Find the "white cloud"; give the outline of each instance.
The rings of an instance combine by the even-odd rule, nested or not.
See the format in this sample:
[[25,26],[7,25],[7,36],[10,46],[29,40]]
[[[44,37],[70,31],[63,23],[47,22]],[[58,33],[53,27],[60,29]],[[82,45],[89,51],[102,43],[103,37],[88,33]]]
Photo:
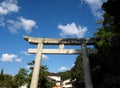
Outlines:
[[6,0],[0,3],[0,15],[6,15],[13,12],[18,12],[19,8],[21,8],[17,5],[17,1],[15,0]]
[[26,55],[32,55],[27,53],[29,52],[24,51],[21,51],[20,53]]
[[18,59],[15,59],[16,62],[22,62],[22,59],[16,58]]
[[46,60],[50,59],[49,58],[47,55],[43,54],[42,55],[42,59]]
[[13,61],[13,59],[17,58],[17,55],[13,54],[9,54],[5,53],[7,54],[2,54],[2,56],[1,61],[5,62],[9,62]]
[[31,32],[32,28],[36,26],[36,22],[32,20],[21,17],[19,19],[22,25],[22,26],[26,32]]
[[76,64],[72,64],[72,67],[76,66],[74,65]]
[[92,13],[95,17],[100,18],[102,17],[103,12],[101,8],[101,7],[104,1],[105,2],[107,0],[80,0],[83,2],[89,5],[90,8]]
[[18,62],[22,62],[22,58],[20,58],[15,54],[10,54],[6,53],[1,55],[3,56],[0,58],[1,61],[6,62],[12,62],[13,61]]
[[15,33],[19,30],[17,29],[22,29],[28,33],[30,33],[32,30],[32,28],[36,28],[36,22],[34,20],[28,19],[21,17],[19,17],[16,21],[12,20],[7,20],[8,25],[8,29],[9,29],[11,33]]
[[64,71],[68,70],[68,68],[63,66],[64,67],[59,68],[59,71]]
[[21,29],[21,23],[18,21],[11,20],[7,20],[8,25],[7,25],[10,32],[13,33],[17,33],[17,30],[20,29]]
[[3,26],[7,26],[10,32],[13,33],[17,33],[19,28],[20,29],[21,29],[28,33],[29,33],[33,30],[31,29],[35,27],[36,28],[37,28],[36,23],[34,20],[28,19],[22,17],[18,17],[17,20],[8,20],[4,17],[7,15],[13,13],[18,12],[20,8],[18,5],[18,1],[16,0],[4,0],[4,1],[0,3],[0,26],[5,27]]
[[4,16],[0,16],[0,26],[4,27],[5,25],[4,20],[5,22],[5,20]]
[[[47,55],[43,54],[42,55],[42,59],[44,60],[48,60],[49,58]],[[29,52],[24,51],[21,51],[20,53],[26,55],[32,55],[27,53]]]
[[59,34],[63,37],[71,36],[74,37],[83,38],[85,33],[86,33],[87,29],[87,27],[81,26],[79,25],[78,27],[74,22],[70,24],[69,23],[66,25],[59,24],[58,27],[62,32]]
[[0,6],[0,15],[6,15],[7,14],[7,10]]
[[29,69],[33,66],[28,66],[30,65],[24,67],[27,69]]
[[5,25],[5,23],[0,23],[0,26],[4,27]]

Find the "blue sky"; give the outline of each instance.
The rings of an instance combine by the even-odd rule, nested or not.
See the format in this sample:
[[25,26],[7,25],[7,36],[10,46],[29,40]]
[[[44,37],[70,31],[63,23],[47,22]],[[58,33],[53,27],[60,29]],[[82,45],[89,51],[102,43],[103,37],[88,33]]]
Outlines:
[[[27,63],[28,63],[35,59],[35,55],[33,55],[27,54],[27,49],[33,47],[37,47],[33,45],[31,45],[26,41],[23,39],[23,35],[34,36],[32,37],[51,38],[87,38],[93,37],[94,32],[96,32],[96,30],[100,26],[96,24],[97,19],[102,19],[102,14],[101,7],[102,3],[106,0],[0,0],[0,69],[4,68],[4,73],[15,75],[18,72],[19,68],[24,68],[28,69],[28,67]],[[64,71],[70,69],[73,65],[77,55],[44,55],[43,53],[42,65],[47,65],[49,71],[52,72],[57,72]],[[75,46],[75,47],[79,48],[81,46]]]

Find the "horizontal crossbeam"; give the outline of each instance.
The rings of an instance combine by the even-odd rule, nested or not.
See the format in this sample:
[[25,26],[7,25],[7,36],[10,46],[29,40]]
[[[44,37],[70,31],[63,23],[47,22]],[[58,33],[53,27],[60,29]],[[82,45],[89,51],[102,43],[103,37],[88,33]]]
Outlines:
[[[40,53],[45,54],[80,54],[81,52],[81,50],[77,49],[61,49],[63,50],[59,49],[42,49],[42,52]],[[37,53],[37,49],[36,49],[30,48],[32,49],[28,49],[28,53],[31,54],[36,54]],[[88,53],[90,54],[94,54],[97,53],[97,50],[94,50],[88,49]]]
[[93,38],[38,38],[26,36],[24,36],[24,39],[28,41],[29,43],[33,44],[37,44],[41,42],[42,43],[45,45],[57,45],[61,44],[68,45],[81,45],[83,40],[84,41],[86,41],[84,42],[88,45],[92,45],[95,41],[95,39]]

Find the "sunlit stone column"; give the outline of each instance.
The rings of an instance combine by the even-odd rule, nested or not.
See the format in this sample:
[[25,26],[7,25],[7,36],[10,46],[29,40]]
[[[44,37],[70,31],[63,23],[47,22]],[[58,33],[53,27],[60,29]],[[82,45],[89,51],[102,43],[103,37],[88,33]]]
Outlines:
[[91,75],[90,69],[90,65],[87,53],[87,47],[85,41],[86,40],[83,40],[81,45],[82,51],[82,56],[83,68],[84,72],[85,84],[85,88],[93,88],[92,80]]
[[59,46],[59,50],[64,50],[64,44],[60,44]]
[[30,88],[37,88],[38,84],[39,74],[40,70],[40,66],[42,57],[42,53],[43,43],[38,43],[37,51],[35,61],[33,72],[31,83]]

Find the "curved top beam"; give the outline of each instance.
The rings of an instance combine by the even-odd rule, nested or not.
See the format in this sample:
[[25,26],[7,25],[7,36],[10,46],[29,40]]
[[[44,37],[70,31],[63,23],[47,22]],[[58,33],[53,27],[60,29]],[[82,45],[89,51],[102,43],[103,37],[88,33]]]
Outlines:
[[61,44],[70,45],[81,45],[83,41],[88,45],[92,45],[95,41],[95,38],[39,38],[27,36],[23,36],[25,40],[26,40],[30,43],[33,44],[37,44],[41,42],[42,43],[46,45],[57,45]]

